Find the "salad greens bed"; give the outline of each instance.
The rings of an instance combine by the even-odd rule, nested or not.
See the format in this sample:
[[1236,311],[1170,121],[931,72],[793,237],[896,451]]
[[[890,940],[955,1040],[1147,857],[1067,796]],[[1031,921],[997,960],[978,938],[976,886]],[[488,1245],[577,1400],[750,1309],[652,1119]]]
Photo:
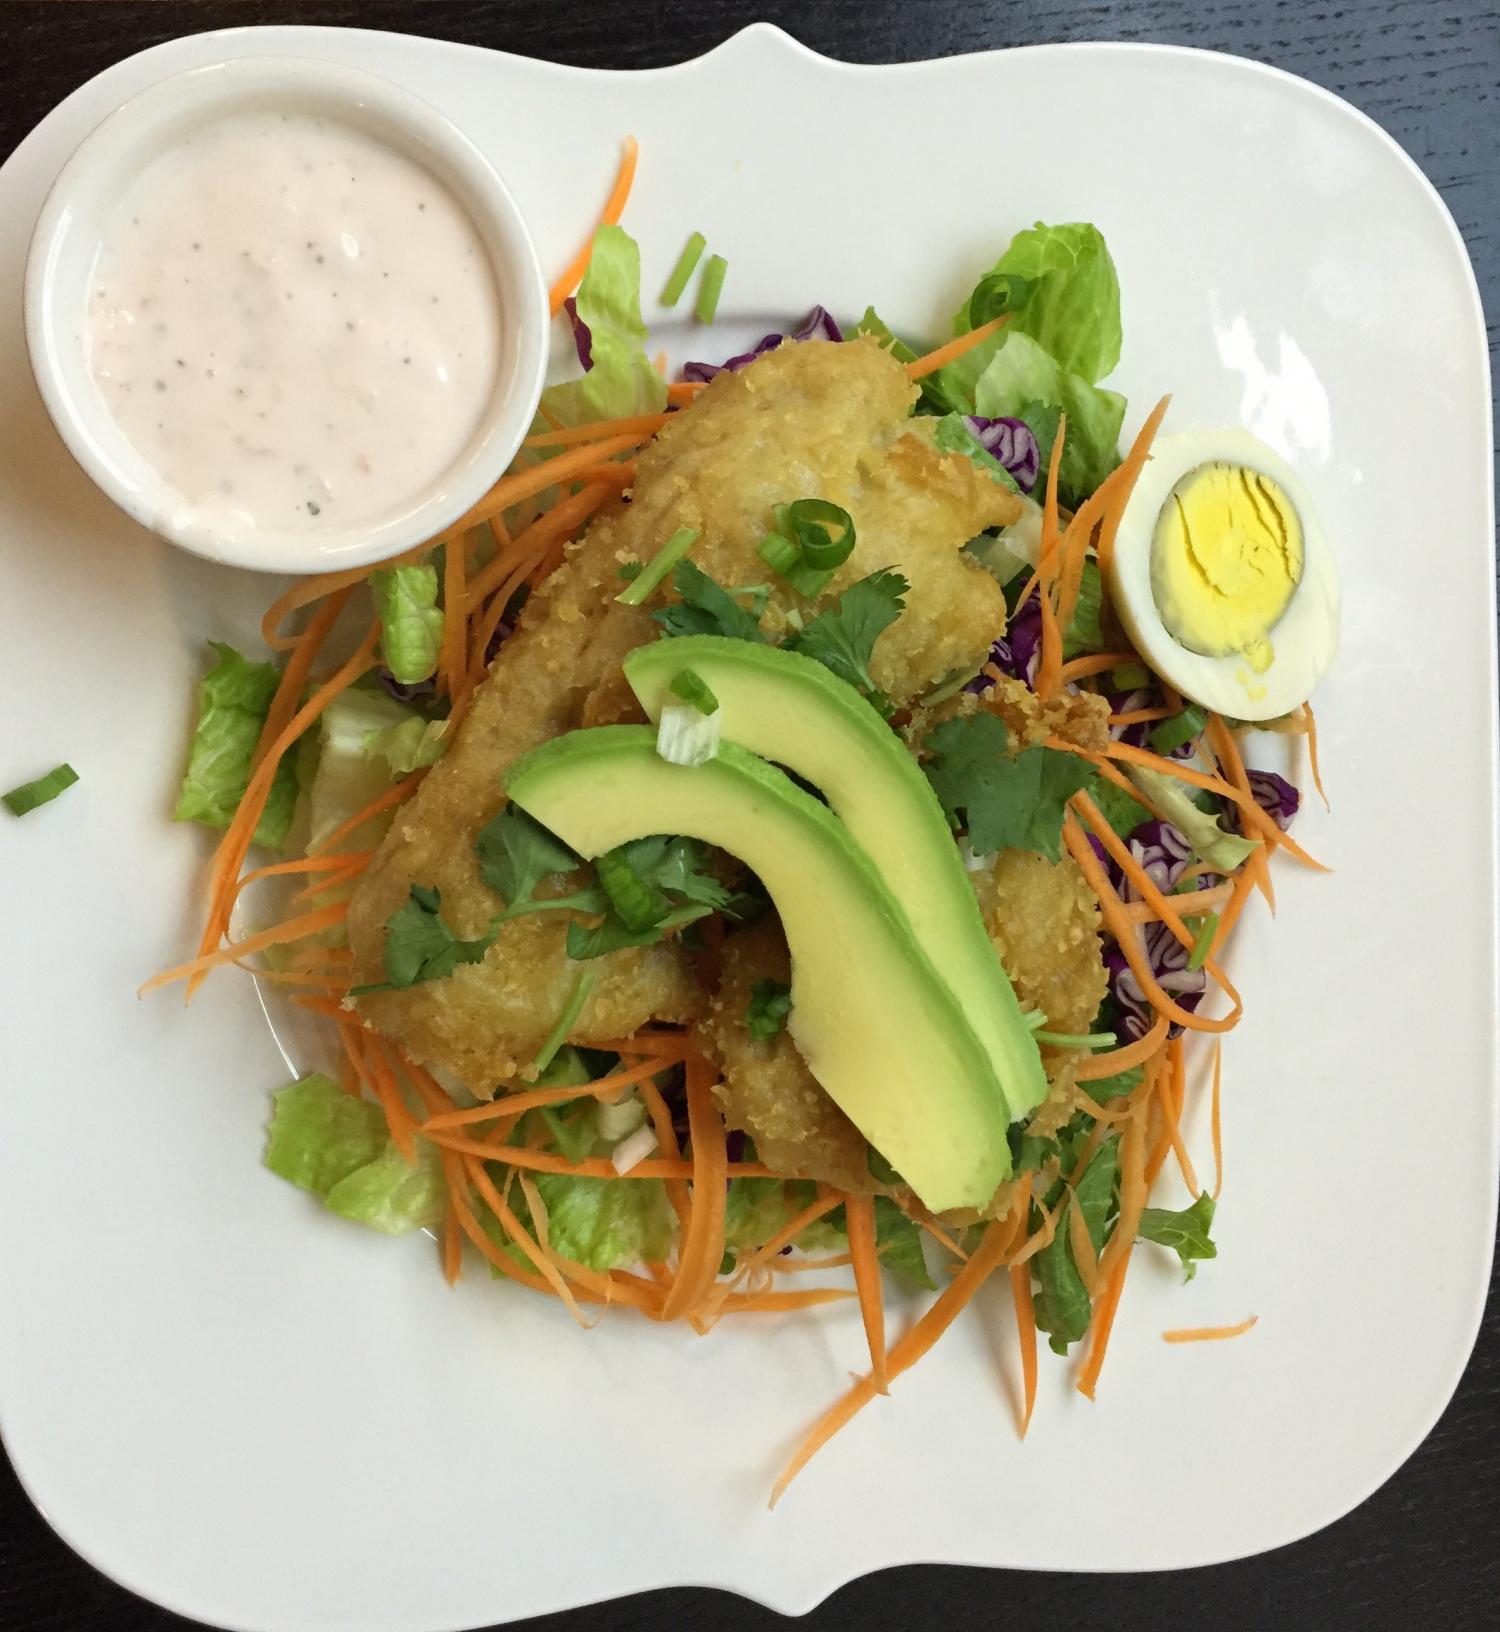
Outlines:
[[[918,413],[933,418],[939,447],[964,454],[1027,500],[1024,520],[968,546],[1005,587],[1010,615],[989,656],[999,674],[1033,685],[1041,648],[1041,606],[1027,562],[1035,557],[1036,499],[1065,415],[1059,497],[1076,508],[1116,466],[1125,399],[1102,384],[1121,354],[1120,300],[1115,267],[1098,229],[1079,223],[1020,231],[951,321],[959,335],[1006,314],[1007,325],[922,380]],[[439,891],[417,887],[389,923],[384,988],[409,988],[482,958],[502,920],[528,912],[571,910],[567,952],[583,968],[605,952],[679,933],[690,942],[710,914],[745,923],[767,907],[755,885],[726,885],[704,846],[669,836],[625,844],[590,867],[513,805],[487,824],[475,842],[482,875],[508,905],[486,936],[463,941],[445,923]],[[1031,746],[1013,755],[1005,723],[982,710],[945,721],[924,740],[924,770],[969,855],[1022,848],[1056,861],[1065,803],[1085,787],[1162,891],[1193,891],[1238,866],[1252,848],[1223,802],[1160,776],[1137,784],[1168,823],[1071,754]],[[427,560],[376,571],[371,579],[384,667],[338,697],[279,770],[255,839],[274,853],[315,847],[379,794],[444,753],[448,705],[435,683],[444,622],[441,546]],[[445,1192],[437,1152],[420,1140],[414,1166],[396,1152],[381,1111],[317,1072],[277,1092],[265,1164],[341,1216],[393,1235],[437,1225]],[[543,394],[546,422],[563,427],[664,411],[669,387],[649,358],[637,246],[621,228],[602,227],[570,313],[583,373]],[[1075,1209],[1097,1256],[1120,1217],[1120,1133],[1079,1111],[1058,1127],[1010,1129],[1017,1172],[1067,1174],[1090,1143],[1094,1152],[1071,1195],[1060,1175],[1035,1199],[1034,1210],[1062,1208],[1052,1240],[1031,1258],[1036,1319],[1059,1353],[1082,1339],[1091,1321],[1091,1297],[1075,1255],[1070,1214]],[[279,671],[215,642],[175,816],[225,828],[242,798]],[[678,1225],[662,1183],[536,1173],[550,1244],[563,1255],[600,1272],[667,1257]],[[621,597],[644,605],[669,582],[676,599],[651,611],[665,638],[706,633],[761,643],[765,586],[722,586],[693,563],[691,533],[668,540],[657,560],[622,576]],[[806,618],[789,641],[892,717],[869,669],[877,640],[904,612],[905,579],[876,571]],[[760,552],[767,571],[812,598],[854,547],[854,521],[839,508],[811,498],[783,506]],[[519,1145],[540,1125],[552,1147],[572,1159],[607,1156],[646,1120],[633,1092],[619,1105],[588,1098],[528,1111],[513,1136]],[[725,1269],[782,1229],[815,1195],[810,1183],[739,1177],[728,1184]],[[1206,1193],[1181,1210],[1147,1208],[1138,1233],[1177,1255],[1188,1277],[1213,1255],[1214,1203]],[[1110,991],[1091,1031],[1121,1044],[1145,1035],[1153,1014],[1118,946],[1105,945]],[[875,1208],[883,1264],[909,1285],[934,1289],[917,1225],[884,1195]],[[1064,657],[1117,650],[1122,640],[1091,560],[1065,638]],[[1201,965],[1158,923],[1144,937],[1153,972],[1183,1008],[1195,1009],[1207,987]],[[1120,739],[1186,760],[1197,755],[1206,717],[1192,704],[1157,722],[1114,727]],[[1145,667],[1122,663],[1099,681],[1115,715],[1164,708],[1168,696]],[[536,1061],[535,1085],[580,1085],[608,1073],[617,1057],[560,1045]],[[683,377],[702,381],[786,341],[843,338],[840,324],[820,306],[801,324],[722,364],[689,363]],[[752,1038],[768,1043],[785,1025],[790,995],[781,982],[756,982],[745,1018]],[[1281,778],[1255,772],[1255,798],[1283,827],[1297,813],[1298,792]],[[852,327],[906,361],[917,352],[869,307]],[[838,1249],[846,1240],[841,1208],[798,1238],[803,1249]],[[1136,1069],[1087,1086],[1101,1108],[1141,1084]],[[689,677],[678,695],[710,730],[716,699]],[[932,697],[991,690],[993,677],[955,674]],[[680,1066],[660,1081],[687,1137]],[[576,882],[563,896],[538,898],[540,881],[565,872]],[[512,631],[525,591],[504,612],[496,643]],[[490,1221],[495,1242],[524,1266],[525,1254]],[[1100,859],[1124,896],[1131,885],[1100,847]],[[898,1179],[872,1151],[871,1172],[888,1183]],[[748,1141],[731,1135],[733,1157],[754,1159]]]

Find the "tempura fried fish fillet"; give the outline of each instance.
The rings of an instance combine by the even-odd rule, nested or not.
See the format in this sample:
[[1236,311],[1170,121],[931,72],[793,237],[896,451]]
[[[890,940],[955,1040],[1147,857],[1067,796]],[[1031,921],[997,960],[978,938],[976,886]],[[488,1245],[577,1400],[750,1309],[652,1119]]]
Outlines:
[[[977,532],[1016,519],[1020,501],[967,458],[936,449],[927,426],[908,417],[917,392],[901,365],[871,342],[787,344],[739,373],[721,375],[640,454],[632,498],[602,514],[524,609],[517,634],[503,646],[448,751],[398,818],[350,904],[349,930],[357,983],[381,979],[385,924],[415,884],[440,888],[444,918],[460,937],[481,935],[502,904],[480,877],[472,845],[478,829],[503,806],[503,772],[521,753],[578,725],[641,718],[620,670],[624,655],[659,632],[645,610],[617,604],[622,564],[649,559],[679,526],[698,530],[692,560],[724,585],[764,581],[770,574],[756,553],[777,504],[815,496],[843,505],[856,521],[857,545],[823,599],[880,567],[901,569],[912,583],[905,614],[879,639],[871,668],[876,682],[901,704],[955,670],[976,667],[1005,617],[1000,588],[960,551]],[[483,1095],[531,1056],[556,1019],[578,974],[564,953],[565,924],[551,914],[509,922],[479,965],[461,967],[445,979],[359,999],[361,1013],[422,1063],[441,1067]],[[704,997],[683,952],[669,943],[592,960],[597,983],[570,1038],[595,1043],[631,1032],[651,1018],[681,1022],[700,1012]],[[795,597],[778,582],[765,615],[767,633],[778,639]]]

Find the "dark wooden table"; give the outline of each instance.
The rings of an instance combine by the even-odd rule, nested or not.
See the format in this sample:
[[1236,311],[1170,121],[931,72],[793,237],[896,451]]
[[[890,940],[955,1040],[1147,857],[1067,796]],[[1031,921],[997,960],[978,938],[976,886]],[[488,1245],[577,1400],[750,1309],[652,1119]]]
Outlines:
[[[697,55],[749,21],[767,17],[829,55],[873,63],[1056,40],[1122,39],[1180,42],[1263,59],[1319,82],[1358,105],[1391,131],[1443,192],[1465,236],[1487,302],[1493,356],[1500,289],[1500,8],[1483,0],[814,0],[756,5],[749,0],[608,0],[568,7],[545,0],[351,0],[342,4],[238,0],[0,3],[0,157],[67,92],[119,58],[176,35],[224,26],[280,22],[342,24],[422,33],[590,66],[646,67]],[[1500,1300],[1492,1295],[1484,1329],[1458,1394],[1427,1442],[1381,1491],[1329,1530],[1285,1550],[1238,1564],[1168,1575],[1087,1577],[916,1567],[885,1572],[844,1588],[807,1619],[810,1632],[859,1628],[956,1632],[1031,1621],[1159,1632],[1190,1627],[1232,1632],[1285,1629],[1489,1632],[1500,1626]],[[76,1559],[38,1517],[0,1460],[0,1628],[7,1632],[151,1632],[190,1624],[135,1599]],[[688,1632],[769,1628],[781,1618],[724,1593],[677,1589],[525,1624],[555,1632],[670,1626]],[[1082,1478],[1079,1498],[1094,1518],[1122,1524],[1192,1526],[1193,1492],[1186,1489],[1172,1511],[1138,1515],[1107,1467]],[[1401,1160],[1403,1133],[1394,1129],[1393,1160]]]

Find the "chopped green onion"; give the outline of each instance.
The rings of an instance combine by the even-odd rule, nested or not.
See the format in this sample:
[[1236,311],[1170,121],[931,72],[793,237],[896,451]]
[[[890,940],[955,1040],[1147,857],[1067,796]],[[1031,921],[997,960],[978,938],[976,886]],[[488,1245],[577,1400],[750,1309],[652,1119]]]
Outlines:
[[695,306],[695,313],[699,321],[707,325],[714,321],[727,269],[727,262],[723,256],[712,255],[705,266]]
[[1022,1017],[1026,1024],[1028,1029],[1034,1032],[1046,1026],[1047,1017],[1041,1010],[1022,1010]]
[[682,294],[706,246],[706,240],[703,234],[695,231],[691,234],[678,259],[661,294],[661,303],[668,307],[675,306]]
[[1018,310],[1027,303],[1034,287],[1034,281],[1017,274],[993,272],[982,278],[971,296],[968,313],[969,329],[978,328],[1002,314]]
[[1152,681],[1152,675],[1144,665],[1136,663],[1127,663],[1116,666],[1110,670],[1109,678],[1111,689],[1117,692],[1130,692],[1148,687]]
[[719,702],[712,690],[697,673],[690,669],[684,669],[673,678],[670,689],[677,696],[704,715],[711,715],[718,711]]
[[1091,1034],[1060,1034],[1037,1028],[1033,1034],[1038,1043],[1058,1048],[1098,1050],[1114,1047],[1117,1041],[1116,1034],[1110,1032]]
[[805,562],[811,567],[821,571],[830,571],[845,563],[855,547],[856,533],[852,518],[846,510],[828,501],[816,499],[803,499],[786,506],[785,515]]
[[1160,723],[1149,734],[1150,745],[1160,754],[1166,755],[1202,734],[1207,725],[1206,713],[1195,704],[1188,704],[1178,713]]
[[979,672],[968,666],[950,670],[922,700],[924,706],[929,707],[957,695]]
[[531,1066],[531,1075],[533,1079],[545,1071],[565,1042],[568,1033],[578,1020],[595,982],[593,971],[584,971],[578,976],[571,994],[556,1022],[543,1042]]
[[801,554],[796,544],[790,539],[781,534],[772,532],[766,535],[757,548],[758,557],[766,562],[779,576],[784,576],[799,563]]
[[14,815],[21,816],[51,801],[80,779],[78,775],[68,763],[63,763],[36,780],[21,785],[3,795],[3,802]]
[[662,708],[658,724],[656,750],[659,756],[671,764],[692,767],[706,763],[715,757],[721,737],[722,719],[717,715],[706,715],[697,708],[679,704],[670,704]]
[[1219,912],[1211,912],[1201,925],[1191,950],[1187,965],[1188,970],[1196,971],[1202,968],[1210,951],[1220,920]]
[[753,616],[758,619],[762,614],[769,599],[771,586],[767,583],[733,586],[727,591],[733,597],[747,599]]
[[642,605],[686,554],[698,537],[696,529],[679,528],[615,599],[618,603],[636,606]]

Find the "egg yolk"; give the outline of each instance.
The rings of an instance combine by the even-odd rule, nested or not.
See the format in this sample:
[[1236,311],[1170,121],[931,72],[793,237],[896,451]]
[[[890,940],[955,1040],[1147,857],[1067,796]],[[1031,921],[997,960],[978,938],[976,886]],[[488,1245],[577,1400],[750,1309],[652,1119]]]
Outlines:
[[1157,518],[1151,554],[1152,593],[1166,630],[1186,649],[1211,657],[1240,656],[1256,675],[1268,670],[1274,655],[1269,634],[1286,609],[1303,573],[1304,551],[1301,521],[1283,489],[1266,475],[1241,465],[1210,461],[1189,472],[1175,485]]

